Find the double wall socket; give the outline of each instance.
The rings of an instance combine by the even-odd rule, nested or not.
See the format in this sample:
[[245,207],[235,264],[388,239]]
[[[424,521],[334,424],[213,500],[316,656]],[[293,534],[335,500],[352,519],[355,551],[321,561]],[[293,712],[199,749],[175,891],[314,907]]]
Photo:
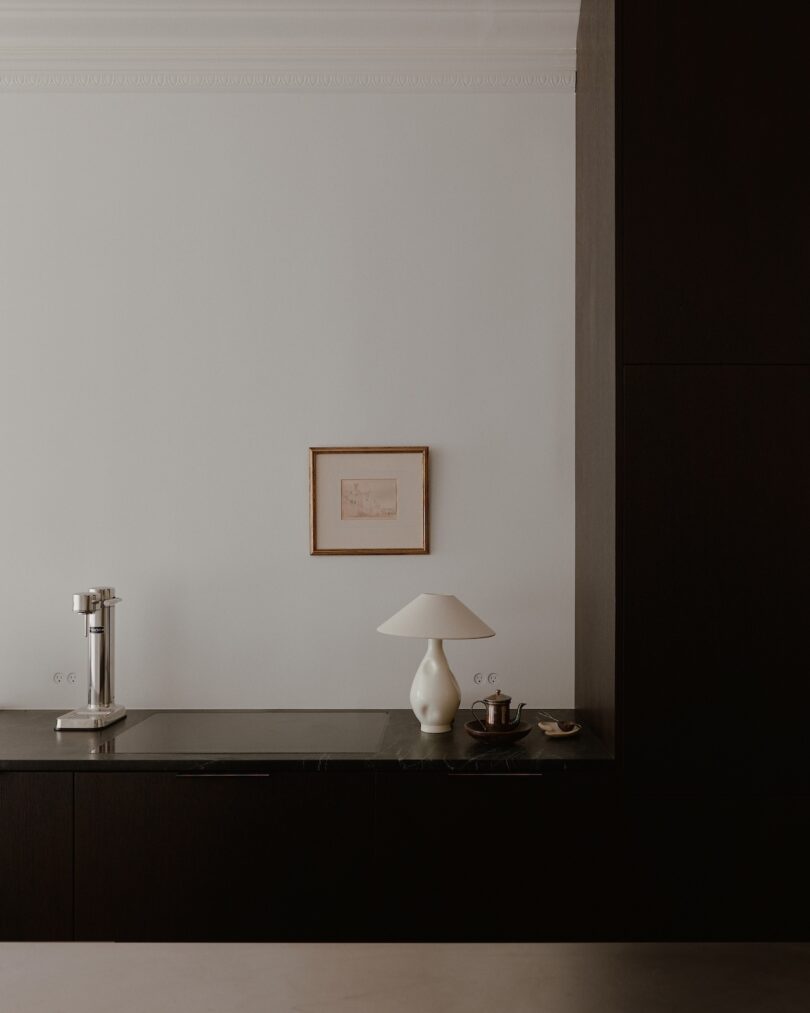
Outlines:
[[76,673],[72,671],[64,673],[60,671],[54,673],[52,679],[53,683],[57,685],[61,685],[65,683],[72,685],[75,685],[77,681]]
[[482,672],[478,672],[473,676],[473,680],[476,685],[482,685],[486,679],[487,683],[492,686],[496,685],[497,681],[497,673],[492,672],[485,676]]

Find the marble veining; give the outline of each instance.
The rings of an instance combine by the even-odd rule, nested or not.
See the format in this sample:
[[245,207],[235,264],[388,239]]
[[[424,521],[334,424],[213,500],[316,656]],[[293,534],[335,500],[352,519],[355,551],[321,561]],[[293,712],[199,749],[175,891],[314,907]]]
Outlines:
[[[468,711],[460,711],[450,733],[435,735],[422,733],[410,709],[390,710],[380,744],[375,752],[327,751],[284,753],[137,753],[116,751],[116,738],[159,711],[131,711],[123,721],[100,732],[54,732],[53,726],[57,711],[0,711],[0,770],[188,770],[195,771],[354,770],[442,771],[457,774],[525,774],[612,767],[613,755],[586,725],[579,736],[569,739],[548,739],[536,725],[540,715],[536,708],[524,713],[524,718],[534,726],[531,733],[517,744],[501,747],[486,746],[469,737],[462,726],[471,717]],[[576,720],[576,711],[554,709],[555,716]],[[274,716],[295,715],[298,722],[306,712],[274,711]]]

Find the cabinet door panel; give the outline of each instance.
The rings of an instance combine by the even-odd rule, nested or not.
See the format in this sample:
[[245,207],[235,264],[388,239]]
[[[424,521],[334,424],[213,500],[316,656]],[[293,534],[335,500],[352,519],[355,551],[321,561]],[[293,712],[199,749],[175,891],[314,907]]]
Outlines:
[[804,790],[810,782],[805,723],[810,703],[810,638],[807,633],[810,608],[810,477],[807,442],[810,435],[810,366],[635,366],[625,368],[624,497],[621,537],[624,545],[622,578],[623,628],[621,664],[625,759],[632,776],[706,785],[714,778],[724,786],[780,784],[780,790]]
[[72,801],[73,774],[69,773],[21,772],[0,772],[0,940],[71,940],[73,932],[72,914],[73,840]]
[[76,912],[77,938],[128,940],[306,940],[354,938],[363,934],[366,905],[366,888],[371,856],[371,775],[304,772],[238,776],[121,773],[76,775],[76,835],[77,847]]
[[757,920],[761,910],[760,869],[749,864],[754,840],[751,805],[718,794],[714,797],[663,796],[630,796],[625,800],[622,824],[622,856],[617,872],[624,885],[622,903],[617,912],[623,938],[645,941],[720,941],[734,939],[764,938],[768,927]]
[[810,846],[810,799],[806,796],[732,796],[718,791],[709,795],[630,795],[625,799],[621,831],[622,837],[621,860],[615,872],[623,880],[622,903],[617,911],[623,938],[650,941],[806,940],[810,931],[810,883],[806,874],[807,853]]
[[[619,166],[620,296],[625,362],[810,362],[810,319],[806,294],[807,240],[806,187],[810,163],[800,126],[806,118],[805,41],[810,30],[810,8],[794,4],[784,20],[739,17],[739,6],[731,0],[623,0],[618,36]],[[766,52],[779,52],[765,73],[752,72]]]
[[460,775],[421,772],[377,775],[376,870],[387,913],[378,938],[394,941],[491,941],[608,938],[611,932],[611,913],[615,863],[612,789],[609,784],[577,784],[576,775]]

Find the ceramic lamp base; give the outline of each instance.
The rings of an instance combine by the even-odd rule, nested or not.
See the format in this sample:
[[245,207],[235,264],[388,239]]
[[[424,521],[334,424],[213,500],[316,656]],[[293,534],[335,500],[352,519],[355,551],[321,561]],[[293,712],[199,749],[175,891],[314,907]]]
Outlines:
[[445,733],[451,731],[452,723],[460,704],[460,692],[458,684],[450,669],[443,650],[442,641],[438,639],[429,639],[426,653],[415,675],[410,692],[410,703],[415,715],[420,722],[422,733]]

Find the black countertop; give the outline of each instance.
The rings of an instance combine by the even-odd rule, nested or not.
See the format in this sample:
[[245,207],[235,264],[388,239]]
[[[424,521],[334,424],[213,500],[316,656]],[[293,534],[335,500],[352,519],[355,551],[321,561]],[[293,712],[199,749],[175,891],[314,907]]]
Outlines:
[[[122,736],[155,714],[179,713],[164,711],[131,711],[124,720],[100,732],[54,731],[54,722],[60,711],[0,710],[0,770],[124,771],[133,770],[196,771],[357,770],[402,771],[427,770],[466,773],[535,773],[610,769],[614,758],[601,741],[585,726],[577,737],[558,739],[549,738],[536,726],[540,715],[535,708],[522,714],[533,727],[529,735],[515,745],[493,748],[478,743],[465,732],[463,725],[472,716],[466,711],[459,712],[452,731],[444,734],[424,734],[410,710],[392,710],[373,713],[387,715],[380,734],[374,737],[374,751],[368,751],[368,735],[363,735],[357,752],[351,752],[351,722],[340,721],[347,726],[340,751],[288,752],[191,752],[172,750],[161,752],[124,752],[127,741],[136,742],[135,735],[123,740]],[[183,711],[184,715],[203,714],[210,729],[213,715],[222,715],[224,725],[232,714],[272,714],[277,724],[286,717],[304,728],[308,714],[319,714],[322,721],[325,712],[289,711],[258,712],[212,711]],[[554,716],[575,720],[575,711],[553,709]],[[335,715],[363,714],[368,712],[334,711]],[[139,749],[149,740],[145,735],[138,736]],[[308,745],[313,743],[311,728]]]

